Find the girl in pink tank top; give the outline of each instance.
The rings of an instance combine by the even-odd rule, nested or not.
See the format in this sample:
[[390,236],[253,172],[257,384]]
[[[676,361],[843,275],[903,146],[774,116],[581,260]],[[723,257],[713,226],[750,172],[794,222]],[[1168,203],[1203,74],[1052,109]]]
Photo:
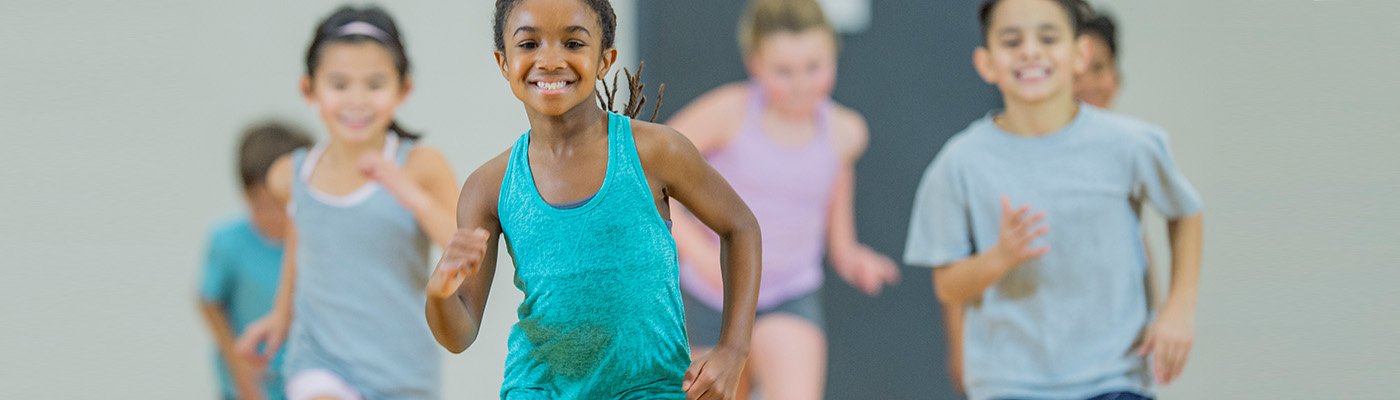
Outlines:
[[[821,399],[826,376],[826,342],[817,292],[823,283],[822,258],[829,257],[838,275],[872,297],[899,278],[894,262],[856,241],[853,209],[854,165],[866,147],[869,132],[861,115],[830,100],[835,81],[837,39],[816,0],[753,0],[740,26],[740,41],[751,82],[726,85],[704,95],[680,111],[668,124],[689,138],[751,208],[761,227],[763,248],[758,312],[751,345],[749,375],[768,399]],[[717,343],[724,297],[720,283],[718,238],[686,214],[677,214],[674,231],[680,255],[688,335],[695,354]]]

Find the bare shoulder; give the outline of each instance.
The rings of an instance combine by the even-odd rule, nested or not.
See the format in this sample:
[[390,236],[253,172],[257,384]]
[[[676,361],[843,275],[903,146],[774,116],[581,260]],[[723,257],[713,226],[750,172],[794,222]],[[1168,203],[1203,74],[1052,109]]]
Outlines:
[[439,178],[452,176],[452,169],[445,156],[438,150],[432,147],[419,145],[414,147],[410,150],[404,163],[404,170],[418,182],[430,182]]
[[839,152],[850,159],[859,158],[864,152],[867,146],[869,138],[869,130],[866,119],[858,112],[841,104],[833,104],[831,119],[833,138]]
[[422,145],[418,145],[409,150],[405,163],[405,167],[411,169],[434,169],[438,168],[451,169],[444,155],[438,149],[431,147]]
[[748,88],[744,83],[732,83],[714,89],[702,95],[679,110],[667,123],[693,140],[701,148],[709,148],[721,145],[738,130],[747,107]]
[[734,82],[718,87],[707,92],[695,100],[694,105],[699,108],[708,109],[716,109],[725,111],[742,110],[745,108],[749,94],[748,86],[744,83],[738,82]]
[[688,138],[676,130],[666,125],[636,120],[631,123],[634,141],[639,155],[644,163],[651,160],[663,160],[688,151],[695,152],[695,147]]
[[504,178],[509,161],[511,150],[507,149],[481,165],[469,175],[463,187],[459,204],[466,206],[468,199],[494,206],[499,195],[501,184]]
[[281,156],[269,167],[265,181],[270,194],[279,202],[285,203],[289,200],[295,171],[293,155],[289,153]]

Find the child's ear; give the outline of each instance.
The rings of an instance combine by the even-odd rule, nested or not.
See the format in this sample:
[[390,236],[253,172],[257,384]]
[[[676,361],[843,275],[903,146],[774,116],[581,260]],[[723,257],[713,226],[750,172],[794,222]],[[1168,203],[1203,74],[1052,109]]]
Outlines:
[[316,101],[314,94],[312,79],[309,75],[303,75],[299,82],[299,88],[305,100],[308,104],[315,105]]
[[405,75],[402,80],[401,85],[401,89],[397,100],[401,103],[401,102],[405,101],[409,94],[413,91],[414,87],[414,81],[411,75]]
[[507,59],[505,55],[502,51],[494,51],[493,53],[497,64],[500,70],[502,77],[509,79],[508,70]]
[[1074,53],[1075,59],[1073,63],[1074,73],[1076,76],[1084,73],[1088,71],[1089,65],[1090,44],[1088,35],[1080,34],[1075,41],[1075,46]]
[[761,71],[759,67],[758,68],[759,63],[757,55],[747,54],[743,55],[743,61],[746,71],[750,77],[758,77],[761,75]]
[[600,67],[598,71],[598,75],[596,78],[599,80],[604,80],[615,62],[618,53],[616,48],[610,48],[605,50],[604,50],[601,56],[601,60]]
[[973,59],[975,68],[980,77],[986,82],[990,84],[996,84],[997,80],[996,73],[991,61],[989,50],[984,47],[980,46],[974,50],[974,55]]

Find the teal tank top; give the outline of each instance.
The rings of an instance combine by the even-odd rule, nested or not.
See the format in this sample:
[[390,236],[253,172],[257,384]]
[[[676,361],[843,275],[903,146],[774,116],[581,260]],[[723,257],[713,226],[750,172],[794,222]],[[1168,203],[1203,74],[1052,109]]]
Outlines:
[[681,383],[690,359],[679,287],[677,252],[673,237],[657,210],[633,140],[630,118],[609,112],[607,171],[600,191],[580,206],[564,209],[546,203],[537,190],[528,160],[529,133],[522,135],[514,145],[501,186],[498,209],[501,226],[516,269],[514,284],[525,296],[517,311],[519,320],[510,330],[502,399],[684,399]]
[[[434,340],[423,315],[426,298],[424,290],[429,273],[429,241],[413,214],[377,183],[371,182],[346,196],[332,196],[307,184],[325,145],[294,153],[295,176],[293,186],[291,214],[298,230],[296,281],[293,322],[286,343],[283,372],[289,378],[308,370],[321,369],[341,377],[367,399],[440,399],[442,350]],[[384,155],[402,167],[413,145],[391,133],[386,139]]]

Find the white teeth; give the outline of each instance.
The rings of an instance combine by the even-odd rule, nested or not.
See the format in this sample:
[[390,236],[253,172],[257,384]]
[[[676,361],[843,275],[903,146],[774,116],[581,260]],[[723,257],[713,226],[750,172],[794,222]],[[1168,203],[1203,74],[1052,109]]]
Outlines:
[[537,82],[536,85],[538,87],[545,90],[556,90],[561,89],[567,86],[569,84],[566,82]]
[[1047,76],[1049,72],[1047,68],[1032,68],[1019,71],[1019,74],[1022,79],[1032,79],[1043,78]]

